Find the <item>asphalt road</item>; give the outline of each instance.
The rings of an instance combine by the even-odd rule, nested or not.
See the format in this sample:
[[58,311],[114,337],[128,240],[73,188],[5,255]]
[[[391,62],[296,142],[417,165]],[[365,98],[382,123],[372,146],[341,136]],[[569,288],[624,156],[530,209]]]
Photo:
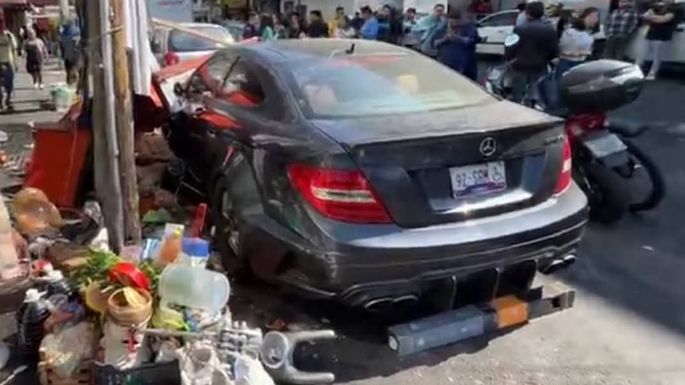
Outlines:
[[[526,385],[625,384],[685,384],[685,278],[685,226],[681,218],[685,210],[685,167],[680,162],[685,149],[685,84],[668,80],[651,83],[637,102],[615,114],[616,118],[653,124],[654,128],[636,141],[642,148],[653,155],[668,179],[668,196],[657,211],[638,216],[631,216],[614,228],[591,225],[579,250],[577,263],[555,277],[578,291],[576,305],[573,309],[537,321],[505,334],[474,340],[421,354],[407,359],[399,359],[386,347],[381,320],[331,305],[302,302],[281,294],[274,288],[259,283],[248,288],[237,287],[230,306],[239,319],[247,319],[261,326],[280,318],[292,329],[315,327],[335,327],[341,336],[334,344],[308,347],[301,351],[303,367],[334,370],[340,383],[373,385],[458,384]],[[8,124],[43,119],[43,113],[33,111],[8,118],[0,115],[0,128],[8,128]],[[0,322],[2,335],[11,333],[11,321]],[[34,93],[22,95],[28,100],[47,97],[45,92]],[[32,380],[25,378],[16,383],[33,384]]]

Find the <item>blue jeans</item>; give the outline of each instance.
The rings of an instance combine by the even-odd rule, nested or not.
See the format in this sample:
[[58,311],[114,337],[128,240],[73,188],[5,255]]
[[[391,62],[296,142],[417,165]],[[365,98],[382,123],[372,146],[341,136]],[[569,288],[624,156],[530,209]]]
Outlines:
[[[0,63],[0,108],[2,108],[3,104],[8,107],[11,105],[11,97],[13,92],[14,84],[14,78],[15,74],[13,65],[10,63]],[[7,95],[3,103],[3,89]]]

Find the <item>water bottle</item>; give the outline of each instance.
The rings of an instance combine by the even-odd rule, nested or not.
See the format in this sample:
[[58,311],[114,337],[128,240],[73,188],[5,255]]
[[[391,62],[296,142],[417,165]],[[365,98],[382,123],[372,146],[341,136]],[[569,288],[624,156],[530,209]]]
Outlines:
[[47,277],[47,286],[46,288],[48,297],[52,296],[56,294],[62,294],[66,296],[71,300],[74,296],[74,292],[68,283],[65,279],[61,271],[57,270],[53,270],[48,272]]
[[24,302],[17,313],[17,348],[23,354],[29,356],[33,356],[37,354],[44,335],[43,323],[49,317],[50,312],[46,303],[42,298],[42,294],[35,289],[29,289],[26,293]]

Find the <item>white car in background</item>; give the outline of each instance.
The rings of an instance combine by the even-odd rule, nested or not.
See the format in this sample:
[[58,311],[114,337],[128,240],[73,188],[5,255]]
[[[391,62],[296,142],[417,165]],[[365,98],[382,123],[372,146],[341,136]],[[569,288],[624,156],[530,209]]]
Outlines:
[[179,27],[186,30],[194,31],[212,38],[216,40],[205,39],[201,37],[181,30],[163,27],[155,28],[152,34],[151,45],[152,50],[160,65],[165,66],[175,64],[187,60],[209,55],[225,45],[218,42],[222,41],[227,44],[234,43],[234,39],[230,32],[222,26],[208,23],[179,23]]
[[[479,36],[483,39],[482,43],[477,45],[477,53],[483,55],[496,55],[500,56],[504,55],[504,41],[507,36],[513,32],[519,11],[517,10],[508,10],[494,13],[483,18],[478,23],[478,30]],[[595,41],[603,41],[605,38],[603,30],[594,35]],[[556,29],[558,18],[550,18],[549,21]]]

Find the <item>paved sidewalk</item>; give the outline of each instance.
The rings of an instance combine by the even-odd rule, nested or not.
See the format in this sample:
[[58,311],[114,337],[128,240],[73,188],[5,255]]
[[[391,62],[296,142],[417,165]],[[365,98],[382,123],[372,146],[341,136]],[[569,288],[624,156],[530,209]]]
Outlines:
[[15,78],[15,89],[13,97],[13,104],[16,112],[0,115],[0,128],[11,125],[19,124],[24,125],[32,122],[53,121],[59,118],[59,114],[54,111],[41,109],[41,102],[46,102],[51,100],[50,92],[51,86],[66,81],[66,76],[60,65],[59,59],[50,58],[44,66],[43,73],[43,78],[45,86],[43,90],[35,89],[32,83],[31,76],[25,71],[25,65],[21,63]]

